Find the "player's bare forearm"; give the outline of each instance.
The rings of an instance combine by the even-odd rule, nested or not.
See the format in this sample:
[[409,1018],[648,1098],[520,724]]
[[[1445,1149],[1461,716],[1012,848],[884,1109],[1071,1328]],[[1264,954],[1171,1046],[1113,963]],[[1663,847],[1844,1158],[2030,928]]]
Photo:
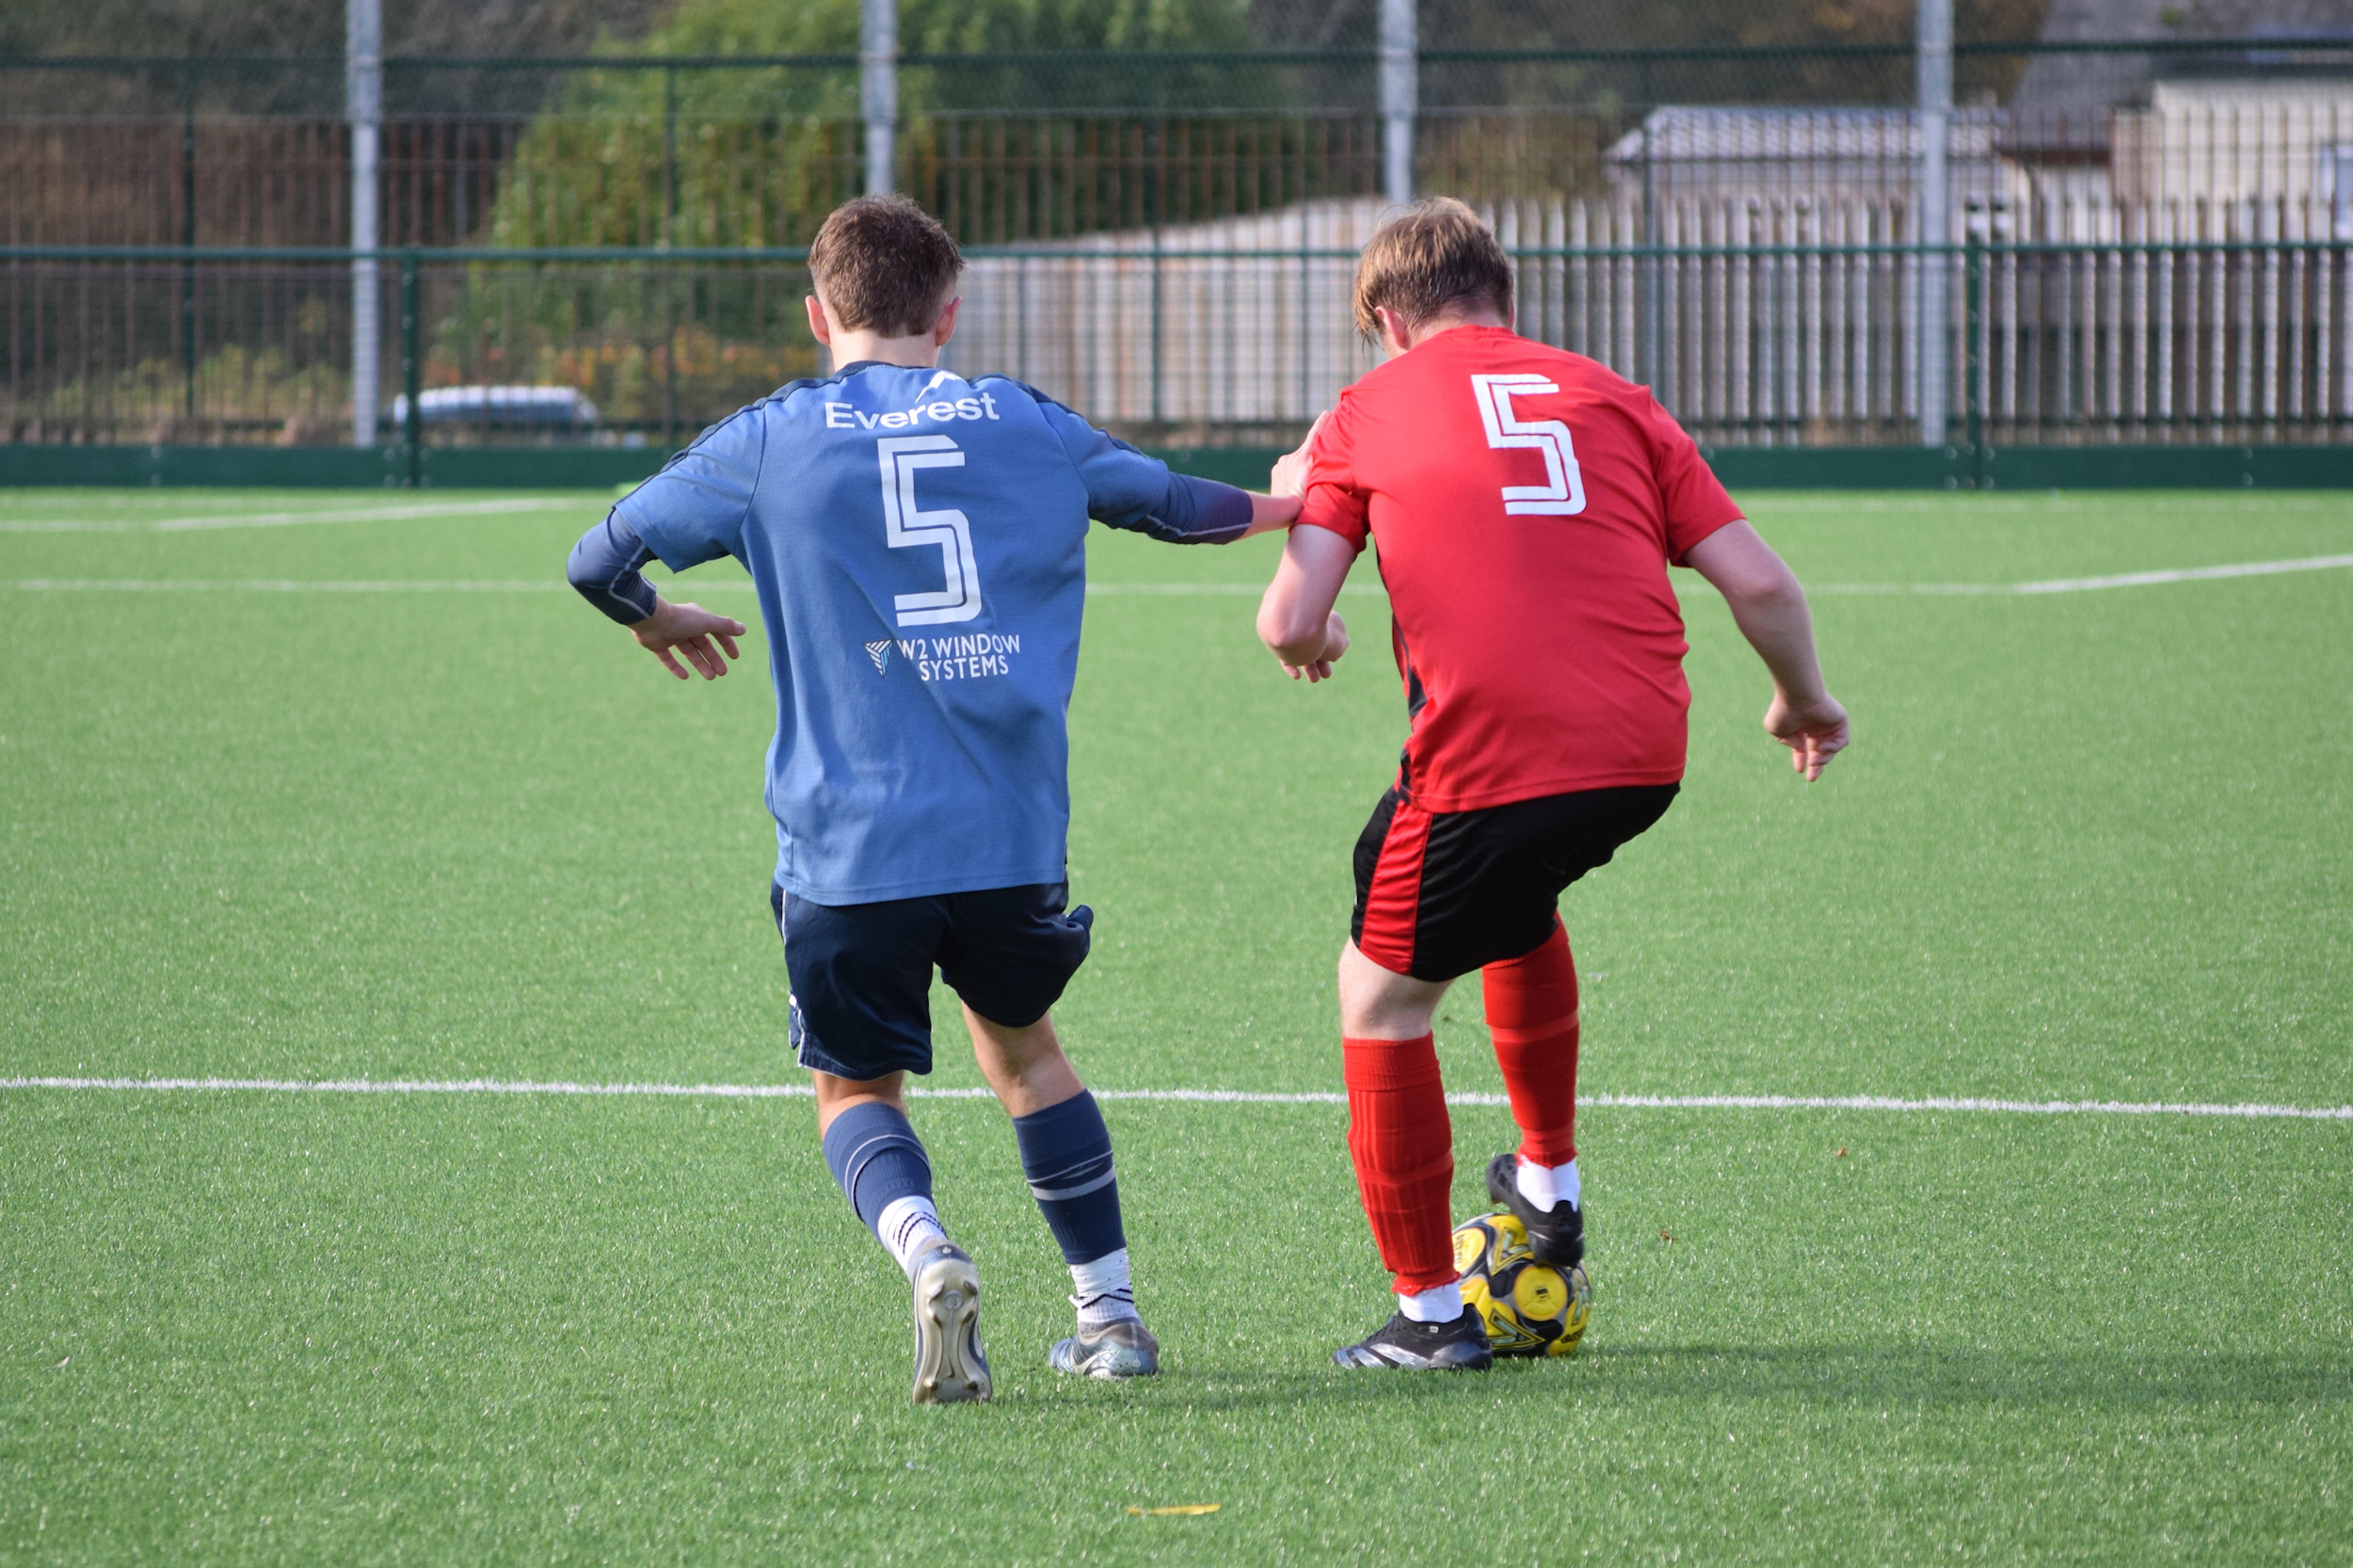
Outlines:
[[1273,495],[1245,491],[1249,496],[1252,508],[1249,525],[1241,536],[1245,537],[1288,527],[1297,520],[1301,507],[1300,498],[1295,495]]
[[1327,614],[1325,625],[1321,631],[1290,643],[1271,648],[1287,674],[1293,680],[1305,679],[1311,683],[1331,678],[1333,663],[1346,652],[1350,641],[1343,618],[1335,612]]
[[1776,692],[1763,722],[1768,732],[1791,750],[1793,766],[1811,782],[1849,741],[1847,711],[1829,694],[1819,664],[1806,596],[1796,575],[1744,520],[1716,531],[1689,552],[1686,561],[1722,594],[1740,631],[1768,667]]
[[1273,581],[1264,594],[1257,621],[1258,634],[1293,680],[1305,678],[1311,682],[1330,678],[1332,662],[1342,656],[1350,644],[1344,622],[1333,607],[1356,553],[1354,543],[1320,526],[1293,527]]
[[656,596],[654,614],[628,628],[635,639],[680,680],[690,680],[690,670],[680,663],[679,654],[708,680],[728,674],[728,661],[741,657],[735,639],[746,634],[746,626],[733,618],[710,613],[692,603],[674,603]]
[[1778,692],[1788,701],[1801,706],[1819,702],[1828,696],[1814,638],[1808,602],[1793,574],[1782,584],[1736,597],[1726,596],[1737,624],[1771,675]]

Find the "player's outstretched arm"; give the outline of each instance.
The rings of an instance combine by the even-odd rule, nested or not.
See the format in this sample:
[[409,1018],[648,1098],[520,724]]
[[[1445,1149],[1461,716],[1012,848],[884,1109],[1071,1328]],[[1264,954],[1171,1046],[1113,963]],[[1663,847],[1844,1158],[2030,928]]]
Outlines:
[[1333,606],[1358,551],[1353,542],[1324,528],[1310,525],[1292,528],[1274,577],[1263,596],[1257,622],[1257,633],[1294,680],[1303,677],[1312,682],[1330,678],[1332,663],[1343,655],[1350,645],[1345,624]]
[[1745,637],[1764,661],[1774,681],[1775,695],[1763,722],[1769,734],[1792,751],[1793,765],[1809,782],[1818,777],[1831,760],[1849,743],[1847,711],[1828,693],[1819,666],[1805,594],[1795,574],[1746,521],[1736,521],[1711,534],[1687,552],[1686,561],[1722,594]]
[[1250,522],[1242,536],[1249,536],[1289,526],[1296,520],[1301,508],[1300,499],[1294,495],[1277,495],[1245,491],[1251,504]]
[[581,537],[567,563],[568,581],[600,612],[625,627],[680,680],[691,676],[675,655],[681,653],[708,680],[727,674],[727,660],[741,657],[734,639],[745,634],[745,626],[732,618],[705,612],[695,604],[674,604],[662,599],[641,571],[655,556],[616,509]]

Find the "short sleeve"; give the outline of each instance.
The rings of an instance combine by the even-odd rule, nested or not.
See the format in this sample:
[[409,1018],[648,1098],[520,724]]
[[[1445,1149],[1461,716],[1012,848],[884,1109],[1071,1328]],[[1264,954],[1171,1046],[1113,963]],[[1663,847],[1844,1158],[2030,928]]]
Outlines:
[[1321,528],[1344,537],[1361,552],[1369,534],[1368,495],[1359,488],[1353,467],[1352,403],[1345,393],[1319,432],[1310,450],[1310,469],[1298,524]]
[[1026,387],[1040,413],[1069,456],[1086,493],[1089,516],[1120,526],[1134,526],[1133,521],[1160,509],[1170,489],[1170,473],[1165,464],[1094,426],[1076,412]]
[[763,446],[762,405],[756,405],[713,426],[616,505],[616,510],[672,572],[743,552],[743,527],[760,477]]
[[1645,415],[1652,450],[1654,472],[1663,504],[1667,555],[1671,564],[1682,565],[1689,551],[1721,527],[1742,520],[1744,514],[1720,482],[1687,431],[1652,397],[1645,396]]

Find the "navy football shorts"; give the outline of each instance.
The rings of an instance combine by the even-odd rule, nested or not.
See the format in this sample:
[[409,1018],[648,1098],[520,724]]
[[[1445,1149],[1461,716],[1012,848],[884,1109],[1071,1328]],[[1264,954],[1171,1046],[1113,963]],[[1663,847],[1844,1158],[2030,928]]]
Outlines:
[[1356,894],[1351,935],[1361,953],[1386,969],[1428,981],[1446,981],[1532,951],[1550,937],[1561,891],[1661,818],[1680,788],[1673,784],[1608,788],[1562,793],[1465,812],[1430,814],[1391,788],[1380,800],[1354,850]]
[[836,906],[812,904],[772,885],[772,904],[780,929],[791,984],[791,1039],[801,1066],[849,1080],[871,1080],[900,1070],[926,1074],[932,1067],[930,985],[934,967],[968,1007],[993,1023],[1019,1029],[1046,1016],[1088,955],[1093,913],[1085,904],[1066,911],[1066,884],[1034,885]]

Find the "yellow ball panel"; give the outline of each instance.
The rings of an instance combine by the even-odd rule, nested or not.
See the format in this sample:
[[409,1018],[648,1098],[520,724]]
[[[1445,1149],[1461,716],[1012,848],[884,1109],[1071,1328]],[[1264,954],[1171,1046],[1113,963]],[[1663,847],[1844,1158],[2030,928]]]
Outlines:
[[1558,1336],[1545,1348],[1548,1356],[1563,1356],[1576,1352],[1590,1321],[1592,1296],[1591,1281],[1580,1266],[1572,1270],[1568,1279],[1570,1297]]
[[1513,1287],[1513,1299],[1515,1308],[1524,1319],[1540,1321],[1556,1318],[1569,1303],[1569,1289],[1563,1276],[1554,1269],[1538,1265],[1523,1270]]
[[1489,1239],[1485,1228],[1476,1220],[1455,1230],[1452,1237],[1455,1265],[1458,1274],[1465,1274],[1478,1266],[1486,1252]]
[[1486,1217],[1484,1223],[1493,1228],[1496,1242],[1489,1267],[1490,1272],[1500,1272],[1513,1263],[1532,1256],[1527,1239],[1525,1227],[1517,1218],[1508,1213],[1499,1213]]

